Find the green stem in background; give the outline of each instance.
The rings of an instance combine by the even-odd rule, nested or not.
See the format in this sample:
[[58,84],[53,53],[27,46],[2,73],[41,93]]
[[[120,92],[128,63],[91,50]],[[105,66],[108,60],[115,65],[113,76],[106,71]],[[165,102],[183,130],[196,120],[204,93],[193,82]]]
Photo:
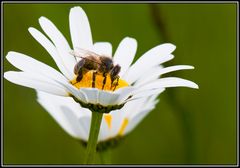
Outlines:
[[93,112],[92,111],[92,116],[91,123],[90,132],[88,141],[87,146],[85,160],[84,164],[94,164],[94,159],[95,157],[97,144],[98,136],[100,129],[103,113]]
[[[190,113],[189,113],[187,109],[183,106],[179,102],[176,97],[176,94],[171,90],[169,90],[167,95],[168,101],[172,104],[173,104],[172,108],[174,108],[175,114],[179,120],[183,133],[185,150],[186,154],[186,162],[189,163],[193,163],[195,159],[195,155],[194,148],[195,147],[194,140],[194,133],[193,126]],[[167,31],[165,19],[161,10],[160,6],[159,6],[155,4],[150,4],[150,9],[152,17],[154,23],[157,28],[159,35],[164,42],[169,42],[171,41],[169,35]],[[174,64],[174,60],[170,62]]]
[[102,165],[103,164],[111,164],[111,149],[106,149],[106,150],[99,152],[100,157]]

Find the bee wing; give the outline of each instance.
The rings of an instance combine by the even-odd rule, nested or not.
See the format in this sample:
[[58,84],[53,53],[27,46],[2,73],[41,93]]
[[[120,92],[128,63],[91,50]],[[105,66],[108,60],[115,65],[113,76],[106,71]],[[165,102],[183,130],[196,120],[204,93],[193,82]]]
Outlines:
[[77,57],[83,58],[88,56],[92,56],[99,57],[101,56],[97,54],[88,50],[83,49],[79,48],[77,48],[71,52],[71,54]]
[[83,58],[83,55],[80,53],[74,50],[70,51],[70,54],[76,57]]
[[76,57],[83,58],[81,59],[86,59],[94,62],[98,64],[101,64],[101,62],[98,58],[101,56],[93,52],[79,48],[76,48],[76,50],[73,50],[69,53]]

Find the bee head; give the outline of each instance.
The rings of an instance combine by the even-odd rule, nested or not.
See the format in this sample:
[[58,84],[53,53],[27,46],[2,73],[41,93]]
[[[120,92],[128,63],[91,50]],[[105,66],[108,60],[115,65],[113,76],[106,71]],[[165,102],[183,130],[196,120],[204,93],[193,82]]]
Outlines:
[[103,56],[101,57],[100,58],[101,62],[104,67],[102,68],[106,71],[109,72],[113,67],[113,63],[112,59],[108,57]]

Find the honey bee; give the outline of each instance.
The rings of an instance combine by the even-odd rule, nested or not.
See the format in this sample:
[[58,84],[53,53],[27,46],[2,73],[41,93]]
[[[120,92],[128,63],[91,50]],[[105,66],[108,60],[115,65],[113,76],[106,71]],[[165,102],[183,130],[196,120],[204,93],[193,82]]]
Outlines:
[[[114,65],[112,58],[103,55],[99,55],[93,52],[81,49],[77,49],[79,50],[73,51],[70,53],[76,57],[83,58],[79,61],[78,61],[74,68],[74,72],[76,76],[77,75],[76,81],[79,82],[81,81],[85,73],[86,73],[93,70],[92,81],[92,86],[94,89],[95,85],[96,74],[102,74],[104,78],[103,80],[102,91],[106,83],[107,75],[108,74],[110,74],[111,82],[111,87],[114,87],[114,91],[117,85],[118,85],[119,75],[118,75],[121,69],[120,65]],[[116,83],[115,81],[116,79]]]

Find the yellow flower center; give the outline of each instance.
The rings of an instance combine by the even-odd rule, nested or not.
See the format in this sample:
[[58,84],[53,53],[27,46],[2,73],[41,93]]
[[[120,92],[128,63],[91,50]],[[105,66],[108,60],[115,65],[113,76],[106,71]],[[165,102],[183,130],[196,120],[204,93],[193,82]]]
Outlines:
[[[94,78],[94,73],[95,71],[91,70],[93,71],[89,71],[83,75],[83,78],[78,82],[76,81],[77,77],[77,76],[71,81],[70,81],[72,85],[79,89],[82,88],[93,88],[93,87],[103,90],[101,89],[109,91],[114,91],[120,88],[124,87],[129,86],[127,82],[125,80],[118,78],[120,79],[115,79],[112,83],[111,79],[110,74],[107,74],[106,76],[106,80],[105,78],[102,74],[98,73],[95,74],[95,80],[93,80]],[[104,78],[105,80],[105,85],[104,82]]]

